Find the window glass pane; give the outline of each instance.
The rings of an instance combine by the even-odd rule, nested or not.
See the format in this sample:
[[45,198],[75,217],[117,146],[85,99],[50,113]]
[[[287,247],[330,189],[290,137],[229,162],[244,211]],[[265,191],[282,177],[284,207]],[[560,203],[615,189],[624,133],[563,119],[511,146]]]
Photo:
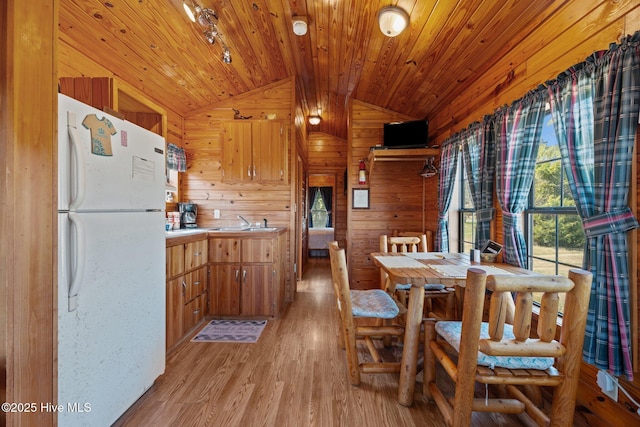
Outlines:
[[329,214],[320,190],[316,190],[311,212],[312,220],[312,228],[323,228],[327,227],[329,218]]
[[464,208],[469,209],[474,209],[474,206],[470,190],[469,182],[466,175],[465,171],[463,186],[464,186],[463,195],[464,198],[463,203]]
[[[460,198],[461,207],[459,211],[459,252],[465,252],[470,248],[475,247],[476,216],[468,179],[467,180],[466,170],[462,164],[461,169],[462,173],[457,174],[459,178]],[[463,157],[461,154],[460,161],[462,162]]]
[[[530,197],[530,206],[526,213],[528,246],[530,267],[533,271],[544,274],[567,276],[569,269],[582,266],[585,238],[580,217],[575,209],[575,204],[562,166],[560,152],[551,118],[550,112],[545,118],[535,171],[533,188]],[[534,295],[534,299],[539,302],[540,295]],[[560,311],[562,313],[563,303],[561,300]]]
[[464,242],[470,244],[470,248],[473,245],[475,237],[475,212],[463,212],[462,217],[463,215],[463,229],[464,233],[463,238]]

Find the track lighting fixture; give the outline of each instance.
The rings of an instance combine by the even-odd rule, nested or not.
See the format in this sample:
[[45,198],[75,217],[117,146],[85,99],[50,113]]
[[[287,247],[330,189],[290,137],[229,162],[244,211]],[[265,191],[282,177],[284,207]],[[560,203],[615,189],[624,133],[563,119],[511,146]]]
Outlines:
[[207,42],[213,45],[218,40],[221,45],[223,50],[223,54],[222,58],[224,63],[229,64],[232,62],[230,51],[223,38],[218,28],[218,16],[215,10],[201,7],[193,0],[183,1],[183,7],[187,15],[191,21],[198,24],[204,29],[203,32],[204,37]]

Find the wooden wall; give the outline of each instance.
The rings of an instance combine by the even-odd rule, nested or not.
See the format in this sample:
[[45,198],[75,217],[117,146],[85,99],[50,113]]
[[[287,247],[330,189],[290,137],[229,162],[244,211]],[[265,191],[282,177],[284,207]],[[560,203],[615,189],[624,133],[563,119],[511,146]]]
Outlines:
[[[379,278],[379,270],[374,266],[369,254],[379,250],[379,236],[383,234],[391,234],[393,230],[408,231],[416,231],[435,230],[437,223],[437,180],[423,178],[418,175],[424,165],[424,160],[415,160],[376,162],[372,173],[367,174],[368,184],[358,185],[358,168],[360,159],[366,159],[370,148],[378,144],[382,144],[383,124],[392,121],[414,120],[416,119],[375,106],[358,101],[353,101],[350,108],[349,125],[349,152],[347,158],[349,170],[348,201],[348,218],[347,245],[351,284],[353,288],[363,289],[380,287]],[[370,188],[370,209],[351,209],[352,188]]]
[[[334,189],[335,211],[334,219],[335,237],[339,244],[343,247],[346,241],[347,225],[347,198],[344,188],[344,173],[347,167],[347,160],[348,148],[347,141],[330,135],[318,132],[311,132],[307,138],[308,158],[308,170],[310,176],[317,175],[331,175],[334,179],[335,185]],[[309,200],[310,205],[314,200]],[[308,197],[314,197],[311,193]]]
[[183,122],[182,115],[172,109],[170,100],[155,99],[152,93],[146,93],[143,87],[136,86],[134,82],[127,82],[120,80],[117,74],[117,70],[110,70],[88,58],[86,55],[68,44],[64,40],[59,39],[57,44],[58,50],[58,75],[62,77],[110,77],[115,79],[119,82],[116,86],[124,89],[129,93],[136,93],[143,97],[147,98],[164,109],[167,117],[166,130],[164,133],[167,142],[182,146],[182,133]]
[[[184,118],[184,146],[187,156],[187,172],[182,174],[180,186],[180,201],[197,203],[198,207],[198,225],[202,227],[215,227],[237,225],[241,222],[236,215],[241,215],[252,222],[260,222],[264,218],[268,219],[269,225],[289,228],[289,245],[287,266],[293,265],[291,236],[296,234],[291,232],[295,224],[292,207],[294,200],[295,171],[293,159],[297,156],[295,132],[292,128],[294,79],[287,79],[257,90],[191,113]],[[282,184],[239,183],[223,183],[222,178],[222,123],[226,121],[234,121],[234,109],[244,116],[250,116],[254,119],[264,119],[266,114],[276,114],[276,120],[281,121],[289,127],[289,180]],[[292,274],[287,274],[286,300],[290,302],[293,298]],[[213,218],[215,209],[220,209],[220,219]]]
[[[56,402],[56,303],[57,247],[56,192],[57,179],[56,166],[57,150],[56,146],[57,116],[55,45],[57,29],[57,0],[35,7],[27,1],[8,0],[0,3],[0,170],[0,190],[2,194],[0,205],[0,326],[0,395],[2,402],[35,403]],[[39,410],[31,412],[0,412],[0,425],[15,426],[45,426],[54,424],[54,413]]]
[[[631,34],[640,29],[640,4],[636,1],[597,2],[585,1],[581,2],[567,2],[553,18],[534,30],[532,34],[499,61],[498,65],[481,76],[470,85],[465,86],[456,100],[434,117],[430,117],[430,133],[438,143],[477,120],[481,120],[484,115],[493,113],[500,105],[509,104],[540,84],[552,79],[571,66],[582,61],[596,50],[607,49],[610,43],[619,41],[624,35]],[[602,394],[596,383],[596,368],[590,365],[583,364],[582,381],[578,394],[580,406],[578,410],[587,415],[592,412],[613,425],[638,425],[640,419],[635,413],[635,407],[621,391],[617,403]],[[621,380],[627,390],[632,392],[637,401],[640,397],[640,372],[635,372],[635,381],[631,383]],[[497,241],[502,241],[502,215],[498,212],[495,228]],[[636,281],[634,292],[636,307],[640,306]],[[637,339],[638,331],[633,331],[636,337],[633,350],[637,352],[638,343]],[[640,276],[640,259],[636,254],[637,264],[636,269]],[[640,182],[640,176],[636,175],[636,181]],[[636,211],[640,211],[640,202]]]

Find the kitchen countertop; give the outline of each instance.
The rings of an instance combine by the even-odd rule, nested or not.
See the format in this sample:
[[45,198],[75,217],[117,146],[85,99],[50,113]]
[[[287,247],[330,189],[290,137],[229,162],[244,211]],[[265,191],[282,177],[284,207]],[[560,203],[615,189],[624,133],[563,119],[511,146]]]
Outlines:
[[288,228],[284,227],[250,228],[229,227],[223,227],[219,228],[203,228],[183,229],[165,232],[167,247],[199,240],[211,237],[239,237],[243,238],[266,237],[280,234],[285,232]]

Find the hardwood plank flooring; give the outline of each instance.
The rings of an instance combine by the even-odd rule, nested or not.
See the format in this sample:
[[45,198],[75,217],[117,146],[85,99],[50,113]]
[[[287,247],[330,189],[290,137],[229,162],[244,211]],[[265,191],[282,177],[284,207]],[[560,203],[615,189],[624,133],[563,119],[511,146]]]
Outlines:
[[[321,426],[428,426],[439,427],[445,424],[435,404],[425,402],[421,394],[422,384],[417,384],[413,407],[404,407],[397,403],[397,374],[363,375],[361,386],[353,387],[348,380],[344,351],[338,347],[338,322],[335,311],[328,258],[312,258],[300,283],[295,300],[280,319],[269,321],[258,342],[254,344],[184,342],[169,355],[165,374],[115,423],[115,427],[136,426]],[[513,426],[526,425],[516,417],[493,414],[474,414],[472,426]]]

